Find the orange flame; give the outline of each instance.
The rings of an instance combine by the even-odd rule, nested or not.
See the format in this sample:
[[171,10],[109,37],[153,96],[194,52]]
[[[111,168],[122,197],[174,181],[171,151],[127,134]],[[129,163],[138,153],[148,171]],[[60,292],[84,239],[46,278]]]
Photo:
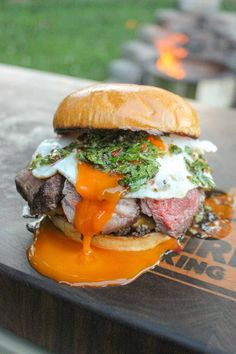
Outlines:
[[179,46],[186,44],[189,39],[185,34],[181,33],[175,33],[171,34],[162,39],[156,41],[156,46],[160,56],[156,63],[158,70],[164,73],[169,76],[173,77],[178,80],[183,79],[186,75],[182,62],[182,58],[183,59],[188,56],[188,51],[184,48]]

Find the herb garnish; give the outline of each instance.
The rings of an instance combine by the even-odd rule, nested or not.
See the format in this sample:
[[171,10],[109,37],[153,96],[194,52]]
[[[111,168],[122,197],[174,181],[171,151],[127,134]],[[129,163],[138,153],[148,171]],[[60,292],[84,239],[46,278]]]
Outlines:
[[[159,149],[148,139],[149,135],[144,132],[139,132],[108,130],[92,130],[85,133],[74,141],[69,145],[63,148],[54,148],[48,155],[44,156],[40,154],[35,155],[31,163],[31,170],[41,166],[52,165],[59,160],[69,156],[72,152],[76,153],[78,160],[88,163],[105,172],[120,174],[122,177],[119,183],[132,192],[137,191],[158,173],[160,164],[157,160],[162,157],[166,153]],[[184,150],[174,144],[170,144],[168,150],[172,154],[177,154],[184,153],[184,158],[187,168],[191,175],[187,177],[192,183],[205,189],[212,189],[215,185],[211,177],[207,173],[211,172],[208,165],[204,157],[193,150],[189,146],[185,146]]]
[[169,152],[172,154],[178,154],[182,152],[182,150],[179,146],[172,144],[170,144],[169,147]]
[[85,134],[65,148],[54,149],[49,155],[45,156],[38,154],[34,157],[31,163],[31,169],[35,169],[36,167],[55,164],[57,161],[70,155],[73,150],[77,151],[77,156],[80,161],[86,162],[91,164],[96,168],[106,172],[121,174],[123,176],[119,183],[123,186],[130,189],[131,192],[136,191],[156,175],[159,169],[159,164],[157,161],[159,149],[147,140],[148,135],[143,132],[111,131],[97,131],[91,131]]
[[184,152],[189,155],[192,156],[193,154],[193,152],[189,146],[185,146],[184,148]]
[[59,160],[64,158],[70,155],[73,150],[80,146],[79,142],[77,141],[75,142],[73,142],[69,145],[63,148],[57,148],[53,150],[52,151],[49,155],[44,156],[38,153],[39,154],[35,155],[31,162],[30,168],[33,169],[34,169],[40,166],[52,165],[53,164]]
[[91,131],[83,137],[83,143],[78,151],[77,156],[79,160],[90,163],[96,168],[100,169],[106,172],[110,172],[120,174],[124,177],[118,182],[123,186],[129,188],[132,192],[138,190],[157,174],[159,167],[159,163],[157,162],[158,152],[158,148],[149,141],[147,139],[147,134],[143,132],[113,131],[109,131],[95,132]]
[[185,157],[185,161],[187,168],[191,174],[192,175],[188,177],[191,182],[196,185],[206,189],[211,189],[215,187],[215,184],[213,180],[208,176],[205,174],[210,172],[209,166],[207,162],[203,156],[195,153],[196,154],[192,154],[192,156],[191,160]]

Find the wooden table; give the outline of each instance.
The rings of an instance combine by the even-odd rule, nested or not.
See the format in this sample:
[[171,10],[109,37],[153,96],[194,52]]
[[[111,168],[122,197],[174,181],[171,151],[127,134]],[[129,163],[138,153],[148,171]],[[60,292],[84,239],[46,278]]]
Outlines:
[[[14,180],[15,174],[30,158],[35,148],[40,141],[52,135],[51,120],[58,103],[67,94],[91,83],[90,81],[3,65],[0,65],[0,139],[1,143],[0,160],[1,175],[0,252],[0,325],[29,340],[53,352],[70,354],[77,353],[163,353],[236,353],[236,286],[234,280],[230,289],[222,287],[222,284],[209,284],[200,276],[191,277],[189,272],[182,273],[162,265],[153,273],[147,273],[129,286],[98,289],[88,289],[72,288],[58,284],[37,274],[28,264],[25,252],[31,241],[31,235],[25,230],[25,221],[21,217],[21,209],[24,203],[15,191]],[[236,114],[235,110],[223,110],[204,107],[194,103],[202,118],[203,137],[216,141],[220,153],[210,157],[211,165],[216,169],[216,180],[219,187],[227,190],[235,185],[236,160],[234,156],[235,148]],[[236,270],[234,274],[236,280]]]

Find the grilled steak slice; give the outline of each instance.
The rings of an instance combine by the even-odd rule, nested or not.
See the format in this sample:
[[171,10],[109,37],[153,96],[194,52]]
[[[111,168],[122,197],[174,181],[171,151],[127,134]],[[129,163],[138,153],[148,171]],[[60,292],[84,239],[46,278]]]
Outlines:
[[75,211],[77,203],[78,203],[81,198],[79,194],[76,191],[74,186],[67,180],[65,180],[64,188],[63,189],[62,193],[64,197],[61,202],[64,213],[66,216],[67,220],[71,223],[73,223],[75,215]]
[[121,199],[116,206],[115,210],[111,218],[104,227],[102,233],[104,234],[108,234],[110,233],[119,231],[119,230],[127,227],[134,223],[138,217],[140,210],[137,202],[136,199],[126,198],[128,199]]
[[149,216],[152,216],[156,224],[156,228],[157,230],[175,237],[185,232],[191,224],[194,216],[198,212],[199,208],[204,200],[204,192],[196,188],[189,191],[184,198],[172,198],[160,200],[156,200],[148,198],[141,200],[141,206],[142,212]]
[[41,215],[49,212],[54,210],[58,207],[60,202],[62,198],[62,191],[64,183],[64,177],[58,174],[46,179],[41,179],[35,178],[29,170],[25,168],[18,173],[15,179],[16,186],[17,190],[21,195],[28,203],[30,208],[30,211],[32,215],[40,214]]

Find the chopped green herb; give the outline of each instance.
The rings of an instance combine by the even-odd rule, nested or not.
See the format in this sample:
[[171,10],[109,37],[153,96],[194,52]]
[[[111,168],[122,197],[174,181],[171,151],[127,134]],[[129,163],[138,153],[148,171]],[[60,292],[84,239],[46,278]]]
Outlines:
[[185,146],[184,149],[185,153],[191,156],[192,156],[193,153],[190,147],[189,146]]
[[214,181],[210,177],[205,174],[211,171],[210,170],[207,162],[202,155],[195,155],[193,159],[189,160],[190,159],[185,158],[185,161],[187,168],[191,174],[192,175],[188,177],[190,181],[198,186],[199,186],[206,189],[211,189],[215,187],[215,185]]
[[77,142],[73,142],[68,146],[64,148],[59,148],[52,150],[52,152],[48,155],[44,156],[40,154],[37,154],[33,159],[31,162],[30,168],[33,169],[40,166],[52,165],[53,164],[59,160],[66,157],[70,155],[73,150],[79,146],[79,143]]
[[90,163],[96,168],[100,169],[106,172],[111,172],[120,174],[124,177],[120,181],[120,185],[127,187],[132,191],[136,191],[146,184],[148,180],[149,180],[155,176],[159,169],[159,163],[157,162],[158,152],[159,152],[157,147],[147,140],[147,134],[142,132],[120,132],[112,131],[94,132],[92,131],[84,136],[82,147],[78,150],[77,157],[82,161]]
[[[120,174],[122,177],[119,183],[133,192],[138,190],[157,174],[159,170],[159,163],[157,159],[162,157],[165,152],[161,151],[147,139],[149,134],[142,132],[137,132],[114,130],[91,130],[81,136],[68,146],[52,150],[49,154],[45,156],[38,154],[34,157],[31,163],[31,170],[41,166],[52,165],[59,160],[68,156],[74,151],[79,160],[88,163],[105,172]],[[185,145],[184,152],[186,154],[184,158],[187,168],[191,175],[188,178],[196,185],[209,190],[215,186],[211,177],[206,173],[210,171],[207,162],[202,155],[195,152],[189,147]],[[171,144],[168,151],[172,154],[179,154],[184,151],[177,145]]]
[[182,150],[179,146],[172,144],[170,144],[169,147],[169,152],[172,154],[178,154],[182,152]]
[[212,212],[212,207],[211,207],[208,205],[204,204],[204,210],[207,212]]
[[157,147],[147,140],[148,135],[143,132],[113,131],[97,131],[90,131],[65,148],[56,149],[52,150],[50,154],[46,156],[38,154],[34,157],[31,163],[31,169],[41,166],[53,164],[59,160],[66,157],[74,150],[76,150],[78,159],[91,164],[96,168],[106,172],[121,174],[123,177],[119,183],[134,192],[147,183],[147,181],[155,176],[159,169],[159,164],[157,161],[159,151]]

